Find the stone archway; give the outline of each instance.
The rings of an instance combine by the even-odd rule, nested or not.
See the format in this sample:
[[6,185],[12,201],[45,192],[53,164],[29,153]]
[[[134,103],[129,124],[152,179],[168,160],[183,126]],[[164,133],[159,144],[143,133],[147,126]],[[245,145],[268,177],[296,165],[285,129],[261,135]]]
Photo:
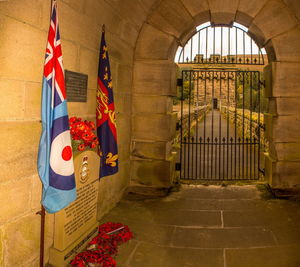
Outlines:
[[174,57],[178,45],[185,43],[195,31],[195,26],[210,21],[216,24],[228,24],[235,21],[249,28],[249,33],[256,42],[267,51],[270,63],[266,69],[266,95],[269,99],[270,106],[269,111],[265,118],[268,139],[270,140],[270,151],[266,163],[266,177],[271,186],[275,188],[292,188],[300,185],[300,127],[299,118],[300,108],[297,104],[300,99],[300,86],[298,82],[300,71],[300,5],[291,0],[256,0],[251,2],[244,0],[209,0],[205,1],[191,0],[162,0],[152,11],[141,30],[136,44],[133,79],[132,142],[132,181],[147,185],[163,187],[171,184],[174,178],[174,161],[175,157],[171,150],[175,129],[176,118],[172,112],[172,105],[171,98],[176,93]]

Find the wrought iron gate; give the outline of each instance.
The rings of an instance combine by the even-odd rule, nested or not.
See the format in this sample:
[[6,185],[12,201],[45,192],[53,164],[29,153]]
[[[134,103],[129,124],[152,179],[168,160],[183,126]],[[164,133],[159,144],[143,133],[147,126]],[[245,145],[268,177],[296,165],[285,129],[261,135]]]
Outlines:
[[263,119],[260,106],[261,100],[261,91],[260,72],[256,71],[246,71],[211,69],[196,69],[192,70],[182,70],[182,77],[177,85],[181,86],[181,139],[180,163],[181,161],[180,176],[181,180],[257,180],[260,176],[261,149],[263,129]]

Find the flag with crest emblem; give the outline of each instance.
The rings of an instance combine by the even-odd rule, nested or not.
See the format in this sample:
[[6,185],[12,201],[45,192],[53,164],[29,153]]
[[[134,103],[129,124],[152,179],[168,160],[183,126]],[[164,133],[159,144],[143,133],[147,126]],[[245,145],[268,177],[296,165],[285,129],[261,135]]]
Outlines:
[[96,99],[97,103],[96,112],[97,134],[99,141],[100,169],[100,178],[106,176],[114,174],[118,171],[118,159],[117,136],[116,128],[115,111],[113,93],[113,88],[110,67],[108,52],[105,40],[105,32],[103,27],[100,49],[100,54],[98,72],[98,85]]

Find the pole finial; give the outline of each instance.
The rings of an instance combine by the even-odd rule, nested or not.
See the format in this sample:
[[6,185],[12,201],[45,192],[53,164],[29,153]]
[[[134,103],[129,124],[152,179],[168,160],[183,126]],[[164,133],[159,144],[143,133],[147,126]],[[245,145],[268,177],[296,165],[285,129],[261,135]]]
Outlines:
[[102,32],[105,32],[105,24],[103,24],[102,27]]

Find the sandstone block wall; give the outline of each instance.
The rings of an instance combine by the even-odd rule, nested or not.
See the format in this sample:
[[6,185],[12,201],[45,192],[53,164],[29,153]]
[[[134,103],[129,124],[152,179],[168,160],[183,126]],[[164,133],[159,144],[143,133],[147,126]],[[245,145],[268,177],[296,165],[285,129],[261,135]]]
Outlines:
[[[0,2],[0,88],[1,94],[0,117],[0,164],[1,168],[0,183],[0,266],[10,267],[15,266],[38,266],[40,225],[40,217],[34,214],[40,209],[41,183],[37,174],[37,156],[41,127],[40,119],[42,79],[45,52],[48,32],[51,0],[10,0]],[[120,165],[119,173],[111,177],[103,178],[100,183],[98,215],[99,219],[114,206],[121,197],[130,180],[131,105],[132,72],[134,48],[141,24],[145,17],[148,4],[140,1],[80,0],[58,0],[58,13],[62,46],[64,67],[69,70],[88,74],[88,90],[86,103],[68,103],[69,115],[82,117],[91,120],[95,120],[95,97],[97,86],[98,58],[102,23],[106,24],[106,39],[109,51],[114,88],[118,130]],[[45,263],[48,259],[48,250],[53,241],[53,215],[46,214],[46,232]],[[132,13],[140,15],[133,17]]]
[[[96,82],[101,25],[105,22],[113,77],[117,116],[120,157],[123,161],[118,175],[101,180],[99,194],[99,217],[115,205],[129,182],[130,176],[136,181],[149,185],[168,186],[172,182],[174,158],[170,148],[175,134],[176,115],[172,114],[170,100],[176,93],[176,73],[174,65],[174,59],[177,47],[190,38],[195,31],[195,26],[208,21],[229,24],[234,20],[249,27],[249,34],[262,46],[266,48],[273,75],[269,92],[270,108],[267,128],[269,130],[273,152],[268,163],[269,183],[275,187],[297,187],[300,183],[299,167],[300,159],[294,148],[300,144],[299,128],[300,96],[299,76],[300,48],[300,5],[298,0],[202,0],[58,0],[60,26],[65,69],[86,73],[89,77],[87,103],[69,103],[69,114],[94,120]],[[0,200],[5,204],[0,207],[0,266],[37,266],[38,254],[39,217],[34,214],[39,208],[41,184],[37,175],[36,160],[41,127],[40,122],[40,104],[41,84],[50,12],[50,0],[10,0],[0,2],[0,87],[2,100],[0,107],[0,164],[1,168],[0,183]],[[52,216],[47,216],[47,248],[52,244]]]
[[[278,61],[271,64],[265,68],[265,77],[267,82],[266,91],[266,95],[269,99],[269,111],[265,115],[266,133],[266,137],[269,141],[269,153],[266,158],[266,166],[270,168],[267,172],[267,177],[274,188],[298,188],[300,184],[300,174],[299,170],[300,154],[298,149],[300,144],[300,122],[299,118],[300,108],[298,103],[300,99],[299,82],[299,62],[282,62]],[[295,53],[291,51],[290,53]]]
[[[176,49],[179,45],[183,46],[195,32],[194,26],[210,21],[216,24],[229,24],[234,21],[249,27],[248,33],[257,43],[259,47],[264,47],[267,52],[270,72],[273,76],[267,80],[266,95],[269,99],[269,113],[265,116],[266,124],[266,130],[269,134],[270,154],[267,162],[266,179],[272,187],[287,187],[298,188],[300,184],[300,178],[299,171],[300,161],[298,156],[290,150],[290,146],[298,146],[300,141],[299,131],[300,127],[298,116],[300,112],[299,105],[294,105],[299,99],[300,86],[298,80],[300,56],[300,4],[298,0],[255,0],[251,1],[245,0],[206,0],[202,1],[192,0],[171,1],[164,0],[156,2],[143,26],[138,38],[135,59],[134,88],[138,90],[139,97],[149,94],[141,89],[145,83],[140,81],[140,77],[147,75],[147,69],[140,66],[141,62],[153,65],[158,69],[163,69],[168,60],[174,60]],[[152,75],[151,85],[162,83],[167,86],[169,80],[157,75]],[[170,87],[162,85],[161,90],[156,85],[155,94],[163,94]],[[182,18],[182,24],[178,23],[178,18]],[[147,88],[152,88],[147,81]]]

